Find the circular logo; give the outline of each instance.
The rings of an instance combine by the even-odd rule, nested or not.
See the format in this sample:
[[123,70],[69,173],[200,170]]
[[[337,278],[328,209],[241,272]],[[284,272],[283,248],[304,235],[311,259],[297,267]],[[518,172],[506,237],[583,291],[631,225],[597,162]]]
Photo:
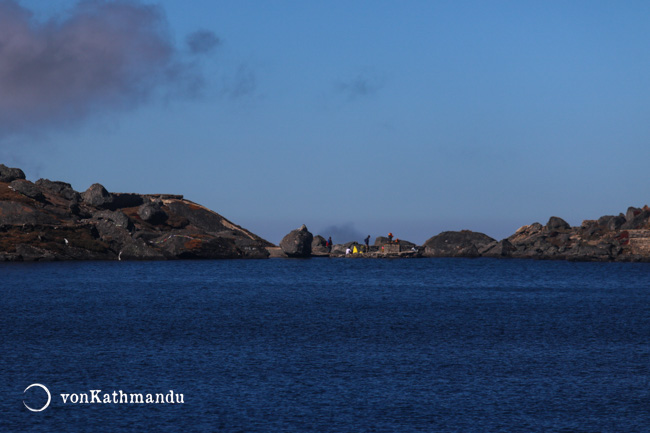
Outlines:
[[48,388],[41,384],[36,383],[29,385],[24,391],[24,395],[30,388],[35,387],[39,387],[43,389],[46,393],[47,395],[47,401],[46,403],[43,407],[39,409],[35,409],[30,407],[23,401],[24,406],[29,410],[33,412],[40,412],[44,410],[50,405],[51,399],[51,395],[48,389]]

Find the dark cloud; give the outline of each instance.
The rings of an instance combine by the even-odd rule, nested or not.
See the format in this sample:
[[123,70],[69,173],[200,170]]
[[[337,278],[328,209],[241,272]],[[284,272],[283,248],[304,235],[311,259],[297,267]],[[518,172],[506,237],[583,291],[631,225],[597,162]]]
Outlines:
[[[109,1],[92,0],[80,2],[60,20],[37,21],[31,12],[12,0],[0,0],[0,137],[13,132],[24,132],[48,126],[80,121],[95,111],[131,108],[147,100],[156,89],[162,88],[172,93],[178,89],[196,90],[202,78],[193,64],[183,61],[170,38],[168,24],[160,7],[127,0]],[[199,53],[208,48],[210,36],[208,32],[202,32],[195,42]]]
[[338,225],[331,225],[319,231],[318,233],[327,239],[330,235],[334,244],[342,244],[353,241],[362,242],[368,234],[364,235],[355,228],[353,223],[346,223]]
[[205,30],[201,30],[188,35],[186,41],[189,49],[192,54],[202,54],[207,53],[211,51],[220,44],[220,40],[213,32]]
[[383,86],[379,79],[370,77],[363,75],[358,76],[345,81],[339,81],[336,85],[336,90],[341,93],[347,96],[350,100],[375,94]]

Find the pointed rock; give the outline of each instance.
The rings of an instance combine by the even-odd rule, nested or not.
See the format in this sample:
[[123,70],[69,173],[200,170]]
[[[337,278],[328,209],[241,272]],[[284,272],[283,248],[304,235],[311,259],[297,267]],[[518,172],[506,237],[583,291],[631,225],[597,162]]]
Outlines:
[[280,243],[281,250],[289,257],[296,258],[303,258],[311,256],[311,251],[313,236],[308,230],[306,226],[302,225],[300,228],[292,231],[284,237]]
[[109,207],[112,203],[113,199],[112,195],[99,183],[95,183],[84,192],[81,196],[84,202],[89,205],[99,208],[105,208]]
[[571,226],[564,220],[563,219],[558,217],[552,216],[546,225],[546,227],[549,231],[566,230],[570,230]]

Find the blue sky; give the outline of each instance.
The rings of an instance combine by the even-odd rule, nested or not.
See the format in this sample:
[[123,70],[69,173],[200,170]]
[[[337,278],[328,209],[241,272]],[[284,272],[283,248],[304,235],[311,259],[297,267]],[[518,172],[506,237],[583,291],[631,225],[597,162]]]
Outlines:
[[[204,205],[275,243],[291,230],[305,223],[314,234],[333,235],[335,243],[393,232],[398,237],[420,243],[444,230],[474,229],[500,239],[513,233],[518,227],[556,215],[573,224],[648,203],[647,162],[650,158],[650,32],[650,2],[408,1],[272,2],[170,1],[130,3],[158,6],[163,33],[178,63],[201,84],[191,91],[179,90],[179,81],[152,80],[142,98],[117,99],[100,92],[77,116],[38,118],[31,124],[0,123],[0,156],[7,165],[21,166],[32,181],[41,177],[68,181],[79,191],[98,181],[111,191],[178,193]],[[31,23],[63,22],[76,12],[77,2],[23,0],[20,7],[33,12]],[[200,55],[188,55],[186,37],[203,30],[218,38],[218,44]],[[154,76],[153,68],[139,79]]]

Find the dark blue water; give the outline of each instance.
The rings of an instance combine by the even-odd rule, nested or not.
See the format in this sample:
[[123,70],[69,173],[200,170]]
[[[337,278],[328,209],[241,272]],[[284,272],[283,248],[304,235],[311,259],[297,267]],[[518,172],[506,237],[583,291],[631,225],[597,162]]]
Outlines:
[[[221,261],[132,263],[127,262],[0,264],[0,432],[108,431],[305,432],[475,432],[500,431],[633,432],[650,431],[650,264],[577,263],[478,259],[367,260],[323,259],[311,260]],[[86,393],[94,389],[132,393],[183,393],[184,404],[62,404],[60,393]],[[44,391],[23,389],[33,383],[45,384],[52,394],[52,402],[44,412],[32,413],[22,405],[42,406],[46,399]]]

